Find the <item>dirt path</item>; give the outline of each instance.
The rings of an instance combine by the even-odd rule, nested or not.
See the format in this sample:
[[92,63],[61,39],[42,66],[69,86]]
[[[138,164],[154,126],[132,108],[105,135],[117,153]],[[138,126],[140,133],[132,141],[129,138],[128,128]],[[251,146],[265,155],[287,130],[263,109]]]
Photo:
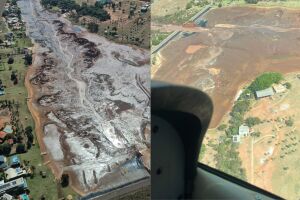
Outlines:
[[[36,135],[39,145],[41,153],[47,152],[46,146],[45,145],[43,141],[43,128],[41,120],[44,118],[36,109],[34,105],[33,99],[35,99],[35,95],[34,90],[30,82],[30,78],[32,74],[34,74],[35,68],[34,70],[34,66],[30,66],[27,71],[25,79],[25,86],[28,92],[28,99],[27,104],[30,112],[33,117],[35,124],[35,131]],[[60,179],[61,175],[61,170],[57,168],[58,167],[53,164],[52,164],[50,156],[47,154],[43,156],[43,159],[44,163],[50,163],[46,165],[48,165],[52,171],[56,179]],[[34,64],[35,57],[34,55],[33,58],[33,62]],[[34,51],[35,47],[33,50],[33,54],[35,53]]]

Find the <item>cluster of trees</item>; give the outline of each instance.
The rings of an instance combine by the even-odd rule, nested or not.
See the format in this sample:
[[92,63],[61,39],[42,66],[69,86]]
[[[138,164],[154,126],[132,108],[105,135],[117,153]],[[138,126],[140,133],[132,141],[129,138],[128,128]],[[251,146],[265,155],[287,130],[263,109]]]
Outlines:
[[25,134],[27,137],[27,148],[30,149],[32,145],[34,137],[33,134],[33,130],[31,126],[29,126],[25,128]]
[[18,84],[18,79],[17,72],[16,71],[12,71],[11,76],[11,81],[13,81],[14,85]]
[[27,66],[32,64],[32,55],[27,53],[26,55],[25,53],[24,61],[25,59],[24,64]]
[[274,72],[268,72],[266,73],[265,73],[256,78],[248,88],[250,90],[253,92],[260,90],[262,90],[271,87],[271,85],[275,83],[279,83],[283,78],[282,74]]
[[204,0],[198,1],[191,0],[187,3],[186,7],[186,11],[187,10],[193,7],[194,6],[201,6],[201,7],[209,4],[210,2],[208,0]]
[[261,123],[262,121],[257,117],[249,117],[245,120],[245,124],[250,127],[252,127]]
[[246,3],[253,4],[257,4],[258,2],[258,0],[245,0]]
[[98,3],[94,6],[89,6],[86,4],[81,5],[83,6],[78,5],[74,0],[42,0],[41,2],[43,6],[48,7],[46,8],[51,8],[52,6],[56,6],[60,8],[64,12],[68,12],[74,10],[76,10],[78,16],[90,16],[95,17],[100,20],[103,21],[110,19],[110,16],[108,12],[103,9],[103,5]]
[[88,26],[88,30],[93,33],[97,33],[99,30],[99,25],[94,23],[89,23]]
[[3,144],[0,144],[0,155],[3,155],[8,156],[10,154],[11,150],[11,145],[8,143],[4,142]]
[[221,171],[231,175],[242,180],[246,180],[246,175],[245,170],[242,166],[242,162],[239,156],[239,154],[237,150],[237,145],[233,144],[231,138],[226,138],[219,144],[215,145],[215,150],[217,151],[215,159],[216,159],[216,167]]
[[294,121],[290,116],[289,119],[285,121],[285,124],[288,126],[293,126],[294,122]]

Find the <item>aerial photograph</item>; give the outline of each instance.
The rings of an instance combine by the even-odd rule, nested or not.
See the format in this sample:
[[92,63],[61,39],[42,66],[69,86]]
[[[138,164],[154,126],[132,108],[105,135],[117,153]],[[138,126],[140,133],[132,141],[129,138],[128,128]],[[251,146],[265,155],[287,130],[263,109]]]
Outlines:
[[6,200],[17,199],[53,200],[64,199],[150,199],[150,55],[150,1],[128,0],[0,0],[0,168],[0,199]]
[[205,136],[198,161],[286,199],[300,199],[300,175],[298,171],[300,162],[300,101],[300,1],[295,0],[173,0],[152,0],[151,5],[152,20],[151,25],[151,79],[182,85],[186,85],[206,92],[212,99],[214,106],[214,110],[209,129]]

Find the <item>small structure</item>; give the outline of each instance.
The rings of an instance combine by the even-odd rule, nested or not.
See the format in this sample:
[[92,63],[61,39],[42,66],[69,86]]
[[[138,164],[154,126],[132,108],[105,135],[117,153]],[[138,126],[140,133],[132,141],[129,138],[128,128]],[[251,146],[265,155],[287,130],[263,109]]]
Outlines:
[[19,167],[20,165],[20,158],[19,160],[18,156],[15,155],[11,157],[10,163],[11,167]]
[[6,125],[4,129],[3,128],[3,132],[7,133],[8,134],[12,134],[13,132],[12,126],[10,125]]
[[28,188],[26,180],[23,178],[18,178],[18,179],[4,183],[0,184],[0,195],[7,193],[12,195],[17,194],[23,193],[25,189],[26,190]]
[[5,95],[5,91],[4,90],[0,90],[0,96],[1,96]]
[[277,93],[282,93],[286,91],[286,87],[284,85],[280,84],[275,84],[274,83],[273,88],[276,94]]
[[244,137],[248,136],[250,132],[250,128],[249,127],[245,125],[241,125],[239,128],[239,135],[241,138]]
[[268,88],[264,90],[256,91],[256,96],[258,99],[261,98],[268,97],[274,95],[274,91],[271,87],[269,88]]
[[7,158],[5,156],[1,155],[0,158],[0,169],[3,170],[7,169],[8,165],[7,164]]
[[7,169],[4,173],[5,175],[5,179],[8,180],[13,180],[17,178],[24,177],[28,174],[27,173],[26,170],[24,170],[19,167],[15,168],[11,168]]
[[238,135],[234,135],[233,138],[233,142],[235,143],[239,143],[240,141],[240,136]]

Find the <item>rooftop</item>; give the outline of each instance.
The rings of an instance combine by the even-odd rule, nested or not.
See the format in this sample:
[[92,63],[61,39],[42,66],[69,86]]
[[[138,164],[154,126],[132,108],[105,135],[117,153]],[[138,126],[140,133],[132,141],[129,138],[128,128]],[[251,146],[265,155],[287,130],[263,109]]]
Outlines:
[[11,125],[6,125],[6,126],[3,131],[9,134],[13,133],[13,130]]
[[257,98],[261,98],[274,95],[274,92],[272,88],[271,87],[264,90],[256,91],[256,94]]

